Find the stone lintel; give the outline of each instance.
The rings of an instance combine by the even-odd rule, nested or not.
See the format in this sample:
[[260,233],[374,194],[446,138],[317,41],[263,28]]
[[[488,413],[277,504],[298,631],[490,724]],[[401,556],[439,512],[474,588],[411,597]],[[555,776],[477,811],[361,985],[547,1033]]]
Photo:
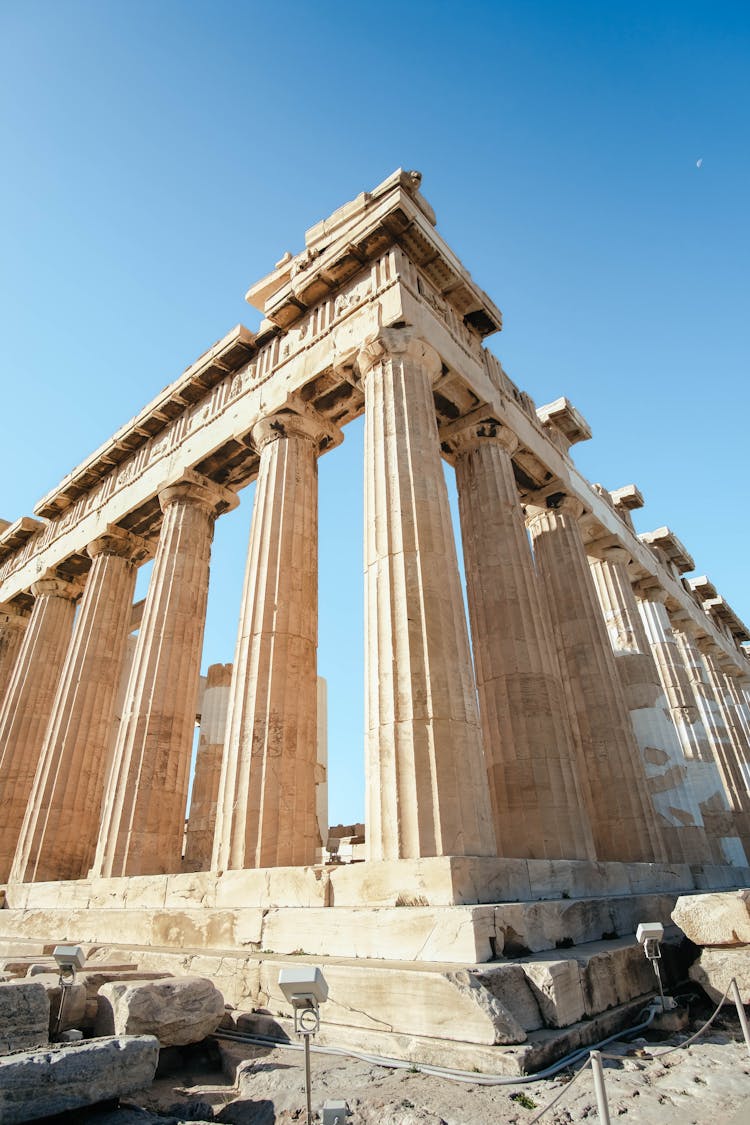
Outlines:
[[167,387],[138,414],[80,465],[64,478],[59,486],[40,500],[34,509],[35,515],[51,518],[68,508],[83,494],[89,490],[116,465],[128,459],[138,449],[144,445],[227,375],[243,366],[257,350],[255,335],[242,325],[238,325],[201,356],[176,380]]
[[643,508],[645,504],[644,498],[638,487],[634,484],[629,484],[617,489],[610,491],[609,495],[616,511],[620,511],[624,510],[629,512],[634,510]]
[[662,527],[652,531],[639,534],[638,538],[650,548],[660,550],[677,569],[679,573],[683,574],[695,568],[694,560],[677,536],[667,527]]
[[291,325],[311,307],[326,297],[367,264],[395,243],[401,246],[416,266],[421,269],[463,321],[482,338],[502,328],[502,315],[487,295],[480,289],[435,229],[433,211],[417,191],[415,174],[398,171],[369,193],[364,193],[308,232],[307,246],[302,253],[282,260],[274,271],[253,285],[246,294],[246,300],[265,314],[266,318],[283,329]]
[[592,435],[591,429],[585,419],[566,397],[560,397],[552,402],[538,407],[536,411],[537,417],[544,427],[557,431],[564,440],[567,447],[590,439]]
[[697,598],[700,603],[704,602],[708,599],[712,599],[718,597],[716,589],[712,582],[705,575],[687,579],[687,585],[689,589]]

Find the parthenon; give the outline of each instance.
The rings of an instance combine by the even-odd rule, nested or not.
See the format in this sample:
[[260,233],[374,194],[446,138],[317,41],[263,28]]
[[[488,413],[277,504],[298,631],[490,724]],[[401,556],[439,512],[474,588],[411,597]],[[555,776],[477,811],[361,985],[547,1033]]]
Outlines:
[[[257,332],[236,326],[25,515],[1,525],[0,540],[0,875],[6,894],[0,940],[27,939],[52,930],[73,940],[178,950],[292,953],[300,945],[319,955],[476,964],[503,952],[486,907],[547,899],[651,895],[749,884],[750,633],[707,577],[683,577],[696,568],[688,550],[668,527],[637,535],[630,514],[644,502],[634,483],[610,491],[586,480],[574,466],[570,448],[592,435],[581,413],[564,397],[538,408],[483,343],[503,326],[500,312],[442,239],[416,173],[399,170],[307,231],[302,253],[285,255],[246,295],[264,317]],[[362,863],[330,864],[320,809],[323,714],[316,661],[318,605],[317,460],[341,443],[347,422],[365,414],[364,478],[366,858]],[[213,526],[257,480],[234,661],[200,672]],[[444,474],[444,461],[456,472],[468,620]],[[432,947],[416,954],[397,928],[421,919],[428,909]],[[154,559],[145,605],[133,607],[137,568]],[[444,912],[472,921],[470,939],[448,939]],[[273,995],[262,982],[236,984],[236,1002]],[[201,724],[197,761],[191,766],[197,714]]]

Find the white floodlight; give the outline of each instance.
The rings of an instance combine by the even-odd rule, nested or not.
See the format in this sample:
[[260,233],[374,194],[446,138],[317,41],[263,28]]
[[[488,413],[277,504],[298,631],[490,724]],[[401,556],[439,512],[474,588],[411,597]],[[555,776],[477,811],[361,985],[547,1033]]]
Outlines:
[[307,1125],[312,1125],[311,1085],[310,1068],[310,1039],[320,1028],[319,1004],[325,1002],[328,996],[328,987],[320,968],[313,966],[291,965],[282,969],[279,976],[279,986],[288,1002],[292,1005],[294,1013],[294,1031],[303,1038],[305,1051],[305,1078],[307,1109]]
[[65,971],[74,973],[83,969],[85,962],[85,956],[80,946],[69,944],[61,944],[54,947],[53,952],[53,956],[61,971]]
[[55,1035],[59,1036],[62,1028],[63,1014],[67,993],[75,983],[76,971],[83,969],[85,962],[85,956],[80,946],[69,944],[59,944],[53,948],[53,956],[59,968],[60,996],[60,1002],[55,1027]]
[[328,994],[328,986],[319,967],[301,965],[282,968],[279,977],[279,985],[286,999],[292,1004],[295,1011],[312,1008],[317,1009],[319,1004],[326,1001]]
[[666,1010],[663,988],[659,966],[659,961],[662,955],[660,945],[664,935],[664,926],[658,922],[639,923],[636,933],[636,939],[643,946],[645,956],[652,964],[658,983],[662,1012]]
[[639,924],[636,933],[636,938],[640,944],[644,944],[648,941],[662,942],[664,934],[664,928],[662,924],[657,922]]

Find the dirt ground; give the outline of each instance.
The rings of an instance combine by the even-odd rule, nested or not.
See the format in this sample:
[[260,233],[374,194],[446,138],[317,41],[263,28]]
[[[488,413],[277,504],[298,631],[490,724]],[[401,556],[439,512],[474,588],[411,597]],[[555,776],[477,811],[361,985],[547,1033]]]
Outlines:
[[[345,1100],[349,1107],[348,1125],[528,1125],[560,1093],[562,1098],[540,1118],[544,1125],[595,1124],[599,1121],[590,1066],[581,1071],[578,1066],[547,1080],[491,1086],[457,1083],[409,1069],[391,1070],[353,1057],[314,1053],[312,1061],[313,1110],[319,1111],[324,1100]],[[611,1119],[649,1125],[750,1125],[750,1059],[734,1011],[723,1011],[711,1029],[690,1047],[665,1053],[698,1028],[711,1011],[706,1007],[691,1013],[691,1026],[684,1034],[612,1043],[606,1048],[605,1081]],[[223,1041],[167,1056],[155,1083],[115,1111],[80,1114],[75,1120],[88,1125],[177,1125],[186,1122],[222,1122],[228,1125],[289,1125],[293,1122],[305,1123],[304,1072],[301,1050],[257,1048]],[[228,1077],[236,1071],[236,1086]]]

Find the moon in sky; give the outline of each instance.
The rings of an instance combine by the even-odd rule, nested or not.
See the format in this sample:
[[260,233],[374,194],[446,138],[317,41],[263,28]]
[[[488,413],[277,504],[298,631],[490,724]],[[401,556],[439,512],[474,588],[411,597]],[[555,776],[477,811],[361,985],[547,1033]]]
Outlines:
[[702,166],[703,162],[703,158],[699,158],[696,163],[696,167],[699,168]]

